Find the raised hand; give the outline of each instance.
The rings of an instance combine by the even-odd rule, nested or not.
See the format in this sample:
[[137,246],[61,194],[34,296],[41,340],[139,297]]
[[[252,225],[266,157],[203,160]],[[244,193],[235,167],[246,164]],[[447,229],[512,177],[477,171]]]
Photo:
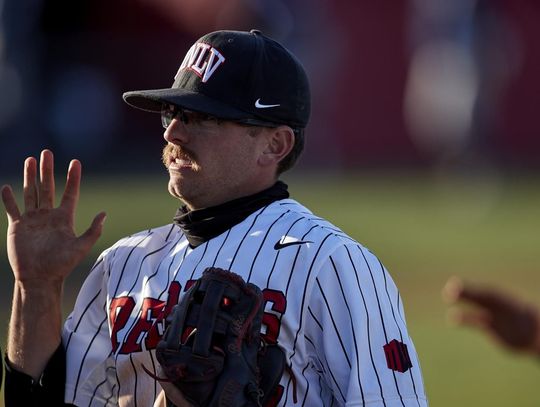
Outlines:
[[97,214],[91,225],[81,236],[77,237],[74,231],[74,216],[79,197],[81,172],[81,163],[76,160],[71,161],[68,171],[66,186],[60,205],[55,208],[54,203],[55,192],[53,155],[51,151],[45,150],[41,153],[39,182],[37,178],[37,160],[32,157],[25,159],[23,184],[24,212],[20,211],[10,186],[3,186],[1,192],[2,198],[8,217],[7,246],[8,257],[15,279],[12,310],[9,324],[7,356],[13,368],[38,379],[50,358],[61,343],[62,311],[62,289],[64,280],[88,253],[101,234],[105,213]]
[[69,166],[64,194],[58,207],[54,207],[55,190],[54,177],[54,161],[52,151],[43,150],[40,159],[40,175],[37,181],[37,160],[33,157],[26,158],[24,165],[24,182],[23,186],[24,210],[22,214],[17,205],[14,194],[10,186],[3,186],[1,192],[8,219],[7,244],[8,257],[16,280],[24,284],[42,284],[46,282],[62,282],[89,252],[101,234],[105,213],[98,213],[90,226],[81,236],[77,237],[74,231],[74,218],[80,190],[81,166],[79,160],[72,160]]
[[518,298],[495,288],[466,284],[456,278],[452,278],[446,284],[443,290],[443,298],[450,303],[462,303],[473,305],[473,308],[462,308],[451,313],[453,322],[463,325],[474,327],[483,331],[500,344],[512,350],[540,355],[540,310]]

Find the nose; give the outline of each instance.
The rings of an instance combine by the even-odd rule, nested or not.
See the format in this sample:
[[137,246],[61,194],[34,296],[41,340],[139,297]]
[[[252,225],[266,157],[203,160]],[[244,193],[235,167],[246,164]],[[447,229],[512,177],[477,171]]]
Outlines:
[[185,144],[189,143],[189,135],[181,121],[177,119],[173,119],[170,124],[165,130],[163,136],[166,141],[170,143],[178,145]]

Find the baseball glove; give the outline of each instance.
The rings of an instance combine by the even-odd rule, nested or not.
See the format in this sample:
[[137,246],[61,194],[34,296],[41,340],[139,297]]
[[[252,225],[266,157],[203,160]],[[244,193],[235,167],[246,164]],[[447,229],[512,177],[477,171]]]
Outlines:
[[247,283],[237,274],[218,268],[207,268],[200,279],[185,293],[166,320],[167,326],[165,333],[156,350],[156,356],[168,380],[177,386],[189,402],[198,407],[240,407],[263,406],[272,395],[283,373],[285,358],[283,351],[276,345],[267,345],[261,340],[260,331],[263,312],[263,298],[261,290],[255,284]]

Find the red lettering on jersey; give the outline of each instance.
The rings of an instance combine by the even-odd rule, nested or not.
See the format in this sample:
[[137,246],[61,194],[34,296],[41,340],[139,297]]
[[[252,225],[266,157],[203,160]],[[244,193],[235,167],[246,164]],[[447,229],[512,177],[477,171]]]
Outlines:
[[[179,282],[175,281],[169,286],[167,303],[150,297],[143,299],[141,309],[136,322],[120,347],[120,353],[125,354],[142,351],[142,341],[144,340],[146,350],[154,349],[164,333],[164,320],[178,302],[181,290],[181,286]],[[117,336],[118,331],[125,327],[135,306],[135,300],[131,297],[120,297],[112,300],[110,310],[110,318],[112,329],[111,339],[113,346],[113,352],[120,346]]]
[[154,346],[160,338],[155,328],[151,339],[146,335],[156,323],[158,318],[162,318],[165,305],[165,301],[161,301],[151,298],[145,298],[143,302],[137,322],[130,332],[121,348],[120,353],[125,354],[142,351],[141,345],[142,339],[146,336],[147,341],[155,342]]
[[[263,315],[262,324],[263,324],[262,335],[263,339],[268,343],[273,344],[277,343],[277,337],[278,339],[281,324],[280,319],[286,309],[286,297],[282,292],[270,289],[263,289],[263,297],[265,301],[264,307],[265,311]],[[272,303],[270,310],[274,312],[267,311],[269,303]]]
[[173,281],[169,287],[168,293],[168,297],[166,305],[150,328],[145,340],[145,345],[147,350],[156,348],[157,344],[161,339],[164,333],[164,324],[163,322],[165,319],[171,312],[173,308],[178,302],[181,289],[181,285],[177,281]]
[[167,304],[166,305],[164,317],[165,318],[169,315],[175,305],[178,304],[181,290],[182,287],[180,283],[176,281],[173,281],[169,287],[168,294]]
[[125,296],[123,297],[114,298],[111,302],[109,313],[109,322],[111,329],[111,338],[112,348],[115,352],[119,345],[119,342],[117,337],[118,331],[122,329],[126,324],[133,309],[135,305],[134,299],[130,297]]
[[[136,322],[124,341],[120,349],[120,353],[125,354],[142,351],[142,341],[144,340],[146,350],[154,349],[162,337],[164,330],[164,320],[171,312],[174,306],[178,304],[182,286],[174,280],[169,287],[167,303],[150,297],[143,300],[142,306]],[[265,311],[263,315],[261,336],[269,343],[275,344],[279,335],[281,324],[280,320],[286,309],[286,297],[282,292],[271,289],[264,289],[263,294]],[[111,339],[114,352],[119,347],[118,332],[125,327],[135,306],[135,300],[131,297],[118,297],[111,301],[110,311]],[[184,291],[190,288],[197,280],[189,280],[185,286]]]
[[190,279],[192,280],[188,280],[185,285],[184,290],[185,291],[189,290],[195,283],[198,280],[194,279]]

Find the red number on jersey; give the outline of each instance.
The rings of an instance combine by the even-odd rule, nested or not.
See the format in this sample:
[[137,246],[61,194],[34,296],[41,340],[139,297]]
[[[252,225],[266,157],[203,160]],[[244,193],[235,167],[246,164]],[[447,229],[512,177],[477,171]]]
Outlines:
[[263,289],[263,295],[265,302],[265,311],[268,307],[268,303],[272,303],[270,310],[274,312],[267,311],[264,313],[262,321],[263,325],[262,330],[262,336],[268,343],[275,344],[279,335],[280,327],[280,320],[286,309],[286,297],[282,292],[270,289]]
[[117,337],[118,331],[122,329],[126,324],[133,309],[135,305],[134,299],[126,296],[127,297],[122,297],[114,298],[111,302],[109,314],[109,323],[111,327],[111,340],[113,352],[115,352],[119,345],[119,342]]

